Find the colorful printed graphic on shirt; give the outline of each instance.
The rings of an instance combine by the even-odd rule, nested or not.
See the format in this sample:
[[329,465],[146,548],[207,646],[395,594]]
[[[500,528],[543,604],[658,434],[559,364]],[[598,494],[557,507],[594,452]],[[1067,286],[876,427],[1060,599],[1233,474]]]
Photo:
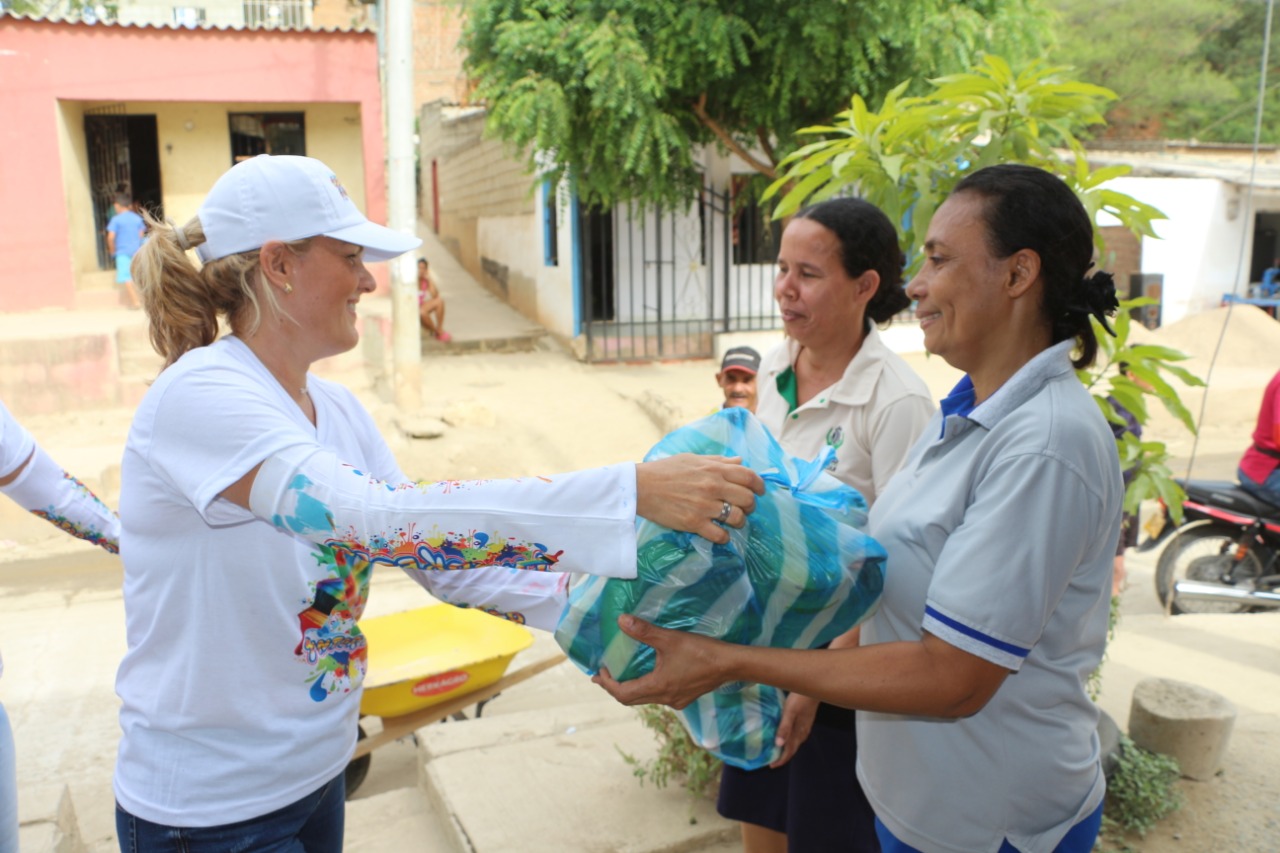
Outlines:
[[372,563],[422,571],[453,571],[492,567],[539,571],[551,571],[564,551],[549,553],[545,545],[534,542],[520,542],[513,539],[491,539],[488,534],[478,531],[460,533],[452,531],[442,532],[436,526],[429,535],[419,532],[413,524],[405,529],[398,529],[388,537],[372,537],[366,544],[352,538],[328,540],[325,544]]
[[[53,524],[66,533],[100,547],[112,554],[118,553],[118,542],[95,527],[82,525],[58,513],[52,505],[43,510],[32,510],[33,514]],[[113,513],[83,483],[73,476],[64,472],[64,477],[83,500],[91,503],[100,509],[103,517],[110,517]]]
[[507,620],[520,625],[527,625],[527,620],[526,615],[518,611],[501,611],[496,608],[487,606],[456,602],[451,602],[457,607],[463,609],[476,609],[491,616]]
[[[273,523],[279,528],[297,533],[333,531],[334,535],[324,540],[324,544],[365,562],[423,571],[450,571],[494,567],[541,571],[551,571],[563,554],[563,550],[552,552],[545,545],[478,531],[441,531],[437,525],[425,533],[412,524],[386,533],[361,533],[353,528],[338,531],[330,508],[308,491],[313,484],[305,475],[297,475],[288,486],[294,499],[294,511],[291,515],[273,517]],[[430,486],[446,492],[469,485],[461,481],[447,481]],[[413,485],[380,483],[389,491],[428,487]],[[369,476],[352,467],[359,476]]]
[[[475,530],[463,531],[419,530],[415,524],[386,533],[362,533],[352,528],[339,532],[331,509],[310,491],[314,483],[304,475],[296,475],[288,486],[294,503],[291,513],[273,516],[272,522],[280,529],[296,533],[329,533],[318,547],[317,560],[333,575],[316,583],[306,607],[298,614],[300,638],[294,653],[312,668],[308,678],[311,698],[319,703],[333,693],[347,693],[361,686],[367,667],[366,641],[356,624],[364,609],[371,570],[377,564],[417,571],[456,571],[490,567],[550,572],[563,554],[563,550],[552,552],[542,543],[520,541]],[[518,612],[498,612],[484,607],[485,611],[523,624],[525,616]],[[431,486],[446,491],[467,487],[467,483],[452,481]],[[389,491],[426,487],[409,484],[381,484]]]
[[362,685],[367,668],[367,643],[357,624],[366,604],[371,565],[337,548],[321,546],[316,556],[318,564],[329,569],[331,576],[314,584],[310,605],[298,614],[300,639],[293,653],[312,668],[306,682],[311,684],[310,697],[318,703],[334,693],[348,693]]

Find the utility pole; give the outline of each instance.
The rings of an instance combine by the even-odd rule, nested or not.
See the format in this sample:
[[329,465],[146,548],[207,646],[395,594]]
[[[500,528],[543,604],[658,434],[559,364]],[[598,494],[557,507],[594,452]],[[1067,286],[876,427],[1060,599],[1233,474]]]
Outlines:
[[[413,93],[413,0],[382,0],[384,13],[380,22],[386,28],[378,33],[384,52],[384,104],[387,150],[388,225],[394,230],[416,235],[416,191],[413,143],[413,120],[415,108]],[[411,252],[391,261],[393,383],[395,403],[402,412],[415,415],[421,407],[421,341],[416,292],[415,258]]]

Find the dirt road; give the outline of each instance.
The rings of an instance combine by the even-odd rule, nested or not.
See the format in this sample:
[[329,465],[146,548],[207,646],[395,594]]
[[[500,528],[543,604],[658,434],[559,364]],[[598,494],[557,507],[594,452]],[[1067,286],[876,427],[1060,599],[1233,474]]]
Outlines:
[[[639,458],[663,433],[670,419],[705,415],[717,405],[713,365],[707,361],[593,368],[549,347],[539,352],[510,355],[481,354],[430,360],[425,364],[430,395],[424,413],[447,423],[442,437],[408,440],[395,427],[398,412],[377,394],[378,377],[354,370],[335,377],[357,391],[384,429],[405,470],[423,479],[509,476],[571,469]],[[8,610],[0,625],[0,643],[6,666],[0,694],[12,717],[18,742],[20,789],[27,798],[70,783],[83,832],[95,852],[115,849],[110,776],[118,734],[112,679],[124,648],[119,564],[4,503],[0,508],[0,590]],[[1165,618],[1152,593],[1152,558],[1134,556],[1119,634],[1110,651],[1101,703],[1124,727],[1133,685],[1149,675],[1177,678],[1217,689],[1237,704],[1240,714],[1223,773],[1210,783],[1182,783],[1188,805],[1144,840],[1130,842],[1140,851],[1273,851],[1280,848],[1276,803],[1280,794],[1280,615]],[[131,412],[112,410],[63,416],[31,417],[25,423],[54,456],[113,503],[118,493],[118,462]],[[1199,464],[1211,459],[1216,469],[1197,472],[1225,476],[1239,440],[1239,422],[1207,429]],[[370,604],[372,615],[415,605],[417,587],[378,578]],[[910,359],[939,395],[955,382],[955,371],[918,353]],[[1190,445],[1180,437],[1176,451],[1186,456]]]

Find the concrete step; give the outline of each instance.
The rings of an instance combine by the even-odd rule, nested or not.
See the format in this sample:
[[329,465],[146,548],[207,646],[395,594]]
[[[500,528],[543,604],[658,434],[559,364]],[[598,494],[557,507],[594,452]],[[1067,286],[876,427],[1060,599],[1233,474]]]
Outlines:
[[149,381],[155,378],[163,366],[163,360],[151,345],[148,327],[145,322],[121,326],[116,333],[119,364],[119,373],[122,379],[131,379]]
[[418,853],[458,853],[451,841],[451,835],[441,828],[439,818],[432,812],[428,801],[421,790],[415,787],[389,791],[364,799],[349,801],[346,806],[344,849],[348,853],[404,853],[409,850]]
[[624,753],[646,763],[658,752],[652,733],[641,724],[634,711],[607,700],[603,703],[595,701],[546,709],[489,716],[459,724],[429,727],[418,731],[424,785],[436,813],[449,819],[441,824],[453,832],[453,842],[460,853],[502,853],[516,849],[530,853],[576,850],[606,850],[621,853],[671,853],[702,850],[731,841],[739,833],[736,825],[718,816],[710,799],[695,799],[677,785],[661,789],[639,783]]
[[526,334],[520,334],[495,337],[466,337],[456,334],[450,342],[445,343],[425,335],[422,341],[422,350],[424,357],[459,355],[481,352],[496,353],[511,353],[536,351],[542,346],[547,336],[546,330],[539,329]]
[[74,310],[81,311],[97,311],[114,310],[124,307],[125,303],[123,295],[123,291],[115,289],[113,284],[111,288],[96,288],[87,290],[77,289],[74,298]]
[[74,310],[85,311],[117,310],[126,306],[127,300],[123,287],[115,283],[115,268],[105,270],[92,270],[76,274],[76,289],[74,297]]

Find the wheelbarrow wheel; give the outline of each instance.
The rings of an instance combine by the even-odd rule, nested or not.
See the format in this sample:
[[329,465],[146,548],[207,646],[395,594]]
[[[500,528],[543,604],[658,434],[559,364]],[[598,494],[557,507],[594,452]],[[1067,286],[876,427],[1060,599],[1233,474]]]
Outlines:
[[[349,761],[344,773],[346,798],[350,799],[364,781],[368,774],[372,757],[371,753]],[[363,727],[358,725],[358,734],[357,741],[364,740],[367,736]]]

